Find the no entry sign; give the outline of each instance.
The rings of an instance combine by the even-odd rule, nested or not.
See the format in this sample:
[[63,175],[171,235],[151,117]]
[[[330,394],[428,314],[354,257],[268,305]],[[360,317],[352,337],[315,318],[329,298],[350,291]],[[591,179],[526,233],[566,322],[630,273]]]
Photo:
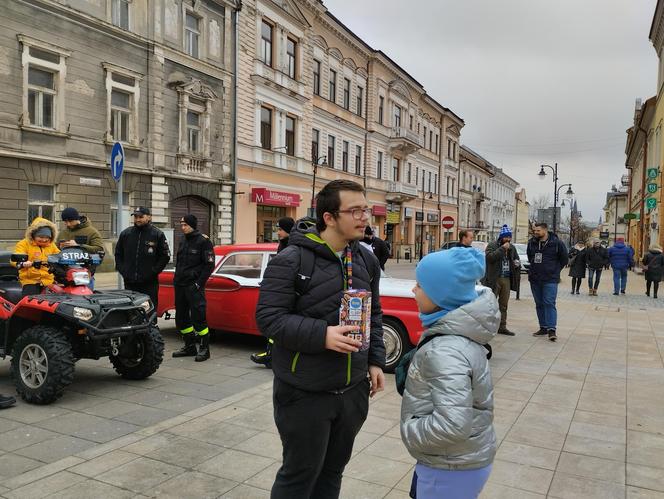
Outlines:
[[454,218],[450,216],[444,216],[442,220],[442,227],[446,229],[450,229],[454,227],[455,221],[454,223]]

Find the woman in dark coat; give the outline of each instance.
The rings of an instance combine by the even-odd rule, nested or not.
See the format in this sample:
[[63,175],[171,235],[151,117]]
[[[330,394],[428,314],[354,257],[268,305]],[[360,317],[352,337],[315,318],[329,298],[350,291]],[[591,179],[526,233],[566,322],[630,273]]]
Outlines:
[[585,247],[582,243],[578,243],[569,253],[570,260],[569,261],[569,268],[570,266],[569,276],[572,277],[572,287],[571,294],[580,294],[579,292],[582,280],[586,278],[586,251]]
[[653,288],[653,298],[657,299],[659,284],[662,280],[664,276],[664,256],[662,253],[662,249],[657,245],[652,245],[647,253],[642,260],[645,271],[644,273],[646,281],[646,295],[650,297],[651,285]]

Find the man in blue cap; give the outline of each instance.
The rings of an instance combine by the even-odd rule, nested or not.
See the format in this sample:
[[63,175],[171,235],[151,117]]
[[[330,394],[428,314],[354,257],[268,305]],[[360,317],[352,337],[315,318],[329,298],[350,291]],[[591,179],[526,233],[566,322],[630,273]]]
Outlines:
[[501,315],[501,320],[498,334],[513,336],[516,334],[507,329],[506,325],[508,305],[511,290],[516,291],[520,277],[520,268],[521,264],[516,248],[511,244],[512,233],[509,227],[506,223],[502,227],[497,241],[490,243],[486,249],[486,274],[483,282],[486,286],[491,288],[498,299]]

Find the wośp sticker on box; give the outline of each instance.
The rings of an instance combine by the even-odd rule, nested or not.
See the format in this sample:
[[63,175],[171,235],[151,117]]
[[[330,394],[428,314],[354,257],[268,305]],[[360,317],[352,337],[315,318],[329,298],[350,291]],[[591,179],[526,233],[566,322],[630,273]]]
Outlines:
[[346,326],[355,326],[359,328],[359,331],[352,333],[346,335],[362,342],[361,351],[369,349],[370,336],[371,298],[371,292],[364,290],[351,290],[344,291],[340,308],[339,325]]

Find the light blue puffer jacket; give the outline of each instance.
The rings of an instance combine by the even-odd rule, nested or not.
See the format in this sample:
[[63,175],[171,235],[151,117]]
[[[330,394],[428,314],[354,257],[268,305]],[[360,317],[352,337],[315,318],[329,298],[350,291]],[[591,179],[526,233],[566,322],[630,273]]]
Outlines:
[[493,383],[484,345],[494,337],[500,324],[500,313],[498,303],[493,293],[487,288],[480,288],[478,299],[448,313],[424,332],[420,341],[428,336],[440,334],[417,351],[409,367],[401,409],[401,433],[402,439],[409,452],[418,462],[431,467],[451,470],[480,469],[492,463],[496,452],[496,439],[493,426]]

